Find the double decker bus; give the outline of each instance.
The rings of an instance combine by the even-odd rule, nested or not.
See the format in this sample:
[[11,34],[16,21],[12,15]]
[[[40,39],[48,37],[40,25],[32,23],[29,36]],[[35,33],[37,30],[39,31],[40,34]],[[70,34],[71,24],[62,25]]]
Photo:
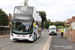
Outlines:
[[34,41],[38,38],[41,37],[41,25],[42,21],[41,17],[37,11],[36,11],[35,7],[29,6],[16,6],[14,9],[13,17],[12,18],[12,22],[10,34],[10,39],[13,40],[25,40]]

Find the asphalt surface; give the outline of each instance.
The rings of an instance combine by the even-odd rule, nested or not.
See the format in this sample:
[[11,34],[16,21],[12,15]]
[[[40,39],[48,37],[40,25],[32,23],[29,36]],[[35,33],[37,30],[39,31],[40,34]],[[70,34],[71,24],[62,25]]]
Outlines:
[[12,41],[8,38],[10,37],[7,38],[4,38],[0,39],[0,50],[44,50],[44,48],[46,44],[49,37],[48,30],[43,30],[42,33],[41,37],[34,42],[26,41]]
[[50,45],[49,50],[75,50],[75,43],[74,43],[70,41],[66,38],[65,40],[65,38],[61,38],[61,35],[59,33],[57,36],[53,35],[52,36],[51,44]]

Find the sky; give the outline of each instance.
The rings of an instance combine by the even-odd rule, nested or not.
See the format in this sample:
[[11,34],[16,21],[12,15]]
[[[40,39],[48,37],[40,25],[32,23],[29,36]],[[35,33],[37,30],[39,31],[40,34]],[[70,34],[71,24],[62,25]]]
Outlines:
[[[72,16],[75,16],[75,0],[29,0],[28,2],[29,6],[35,6],[38,12],[39,11],[45,11],[46,12],[46,16],[48,20],[49,19],[52,21],[63,21],[69,18],[72,18]],[[23,5],[24,4],[20,4],[24,2],[24,0],[0,0],[0,8],[2,8],[2,10],[6,12],[8,15],[9,13],[13,14],[14,7],[17,6]]]

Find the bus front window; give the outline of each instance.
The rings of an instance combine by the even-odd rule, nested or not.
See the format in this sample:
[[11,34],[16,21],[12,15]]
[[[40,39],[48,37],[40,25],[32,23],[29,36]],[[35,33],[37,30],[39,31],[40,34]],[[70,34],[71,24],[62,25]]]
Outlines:
[[15,22],[17,23],[12,23],[12,30],[17,31],[28,32],[29,32],[31,28],[30,29],[31,23],[21,22]]
[[16,14],[32,14],[33,12],[33,8],[31,7],[27,7],[23,6],[25,7],[19,7],[21,6],[17,7],[19,6],[15,7],[14,12]]

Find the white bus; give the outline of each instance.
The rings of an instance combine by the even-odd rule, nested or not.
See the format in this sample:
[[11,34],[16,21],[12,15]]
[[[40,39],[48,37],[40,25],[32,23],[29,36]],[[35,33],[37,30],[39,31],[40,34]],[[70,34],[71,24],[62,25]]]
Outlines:
[[13,40],[25,40],[34,41],[41,36],[41,24],[42,20],[39,14],[36,10],[35,7],[27,6],[16,6],[14,9],[14,13],[12,19],[12,24],[10,34],[10,39]]

